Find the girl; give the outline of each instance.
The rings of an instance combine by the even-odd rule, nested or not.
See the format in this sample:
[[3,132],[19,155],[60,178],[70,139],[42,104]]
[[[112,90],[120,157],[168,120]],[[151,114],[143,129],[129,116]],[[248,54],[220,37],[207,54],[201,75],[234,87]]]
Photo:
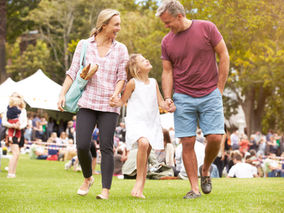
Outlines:
[[[20,106],[22,105],[22,101],[20,98],[12,96],[11,98],[10,96],[9,104],[7,108],[7,118],[9,123],[11,124],[15,124],[19,122],[19,115],[21,114],[21,110]],[[20,142],[21,134],[21,130],[11,127],[12,128],[8,128],[8,132],[9,142],[12,143],[18,143]]]
[[169,110],[175,107],[173,103],[169,105],[164,101],[158,87],[156,80],[148,77],[148,75],[153,66],[141,54],[132,54],[126,67],[128,82],[125,90],[121,98],[110,98],[110,106],[121,107],[128,99],[126,123],[126,142],[128,149],[133,148],[138,145],[137,162],[137,171],[136,182],[132,190],[131,195],[135,197],[144,198],[143,192],[147,171],[147,162],[151,149],[163,149],[163,137],[162,128],[160,123],[159,106],[165,110]]

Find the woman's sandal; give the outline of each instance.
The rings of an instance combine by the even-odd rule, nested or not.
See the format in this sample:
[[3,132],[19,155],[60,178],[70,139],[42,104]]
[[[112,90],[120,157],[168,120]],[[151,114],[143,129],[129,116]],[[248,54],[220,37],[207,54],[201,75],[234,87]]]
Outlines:
[[109,199],[103,196],[105,195],[100,194],[96,196],[96,199],[101,199],[106,200]]
[[78,195],[84,196],[88,194],[90,188],[93,184],[94,183],[94,179],[92,176],[92,178],[89,182],[88,189],[86,190],[82,190],[79,188],[77,192]]

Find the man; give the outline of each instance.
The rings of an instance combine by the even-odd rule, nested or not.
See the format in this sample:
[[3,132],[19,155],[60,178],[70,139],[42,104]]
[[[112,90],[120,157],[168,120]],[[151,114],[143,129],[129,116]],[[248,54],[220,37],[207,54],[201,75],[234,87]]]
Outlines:
[[238,153],[237,153],[233,160],[235,164],[229,171],[228,176],[226,177],[230,178],[234,177],[239,178],[249,178],[258,177],[257,172],[257,168],[247,163],[243,163],[242,160],[242,155]]
[[[222,96],[225,84],[227,79],[229,67],[229,55],[224,41],[216,26],[209,21],[193,20],[186,19],[184,7],[178,1],[172,0],[168,0],[162,2],[156,14],[170,31],[162,40],[162,58],[163,62],[162,85],[164,96],[169,106],[172,102],[172,91],[174,88],[174,93],[173,97],[176,108],[174,116],[176,136],[180,138],[183,146],[183,160],[192,190],[186,194],[185,199],[193,199],[201,196],[198,185],[197,166],[197,162],[194,148],[196,133],[197,121],[207,140],[204,162],[201,173],[201,187],[204,194],[211,193],[212,188],[209,170],[211,164],[214,160],[218,153],[222,136],[224,133],[224,120],[222,100]],[[219,57],[219,66],[217,67],[215,56],[216,52]]]

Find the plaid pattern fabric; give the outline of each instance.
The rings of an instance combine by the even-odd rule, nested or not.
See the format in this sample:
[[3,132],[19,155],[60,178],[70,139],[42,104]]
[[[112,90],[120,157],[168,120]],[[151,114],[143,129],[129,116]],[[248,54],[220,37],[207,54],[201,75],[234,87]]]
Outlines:
[[[109,107],[109,100],[113,93],[114,93],[115,87],[118,81],[127,79],[126,76],[125,66],[129,58],[127,47],[123,44],[117,41],[114,41],[108,53],[103,58],[99,56],[98,51],[97,44],[93,36],[87,39],[88,45],[86,52],[86,65],[90,63],[93,64],[98,64],[99,68],[95,75],[89,80],[87,85],[81,97],[78,102],[79,108],[86,108],[99,111],[120,113],[120,108]],[[80,67],[80,55],[82,47],[83,41],[82,39],[78,44],[75,51],[72,62],[71,66],[66,73],[68,75],[74,80],[78,71]]]

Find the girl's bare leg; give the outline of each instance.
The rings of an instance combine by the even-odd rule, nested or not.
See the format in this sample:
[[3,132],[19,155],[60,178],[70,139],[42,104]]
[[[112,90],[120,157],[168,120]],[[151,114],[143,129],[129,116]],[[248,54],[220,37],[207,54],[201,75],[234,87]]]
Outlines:
[[137,163],[137,171],[136,182],[132,190],[131,195],[135,197],[141,198],[145,198],[143,194],[143,191],[146,177],[147,171],[147,164],[149,148],[151,151],[151,147],[148,140],[147,139],[142,137],[138,141]]
[[[143,175],[143,184],[142,189],[141,198],[145,198],[145,196],[143,194],[144,187],[146,179],[148,169],[148,165],[146,161],[144,172]],[[147,160],[148,160],[152,147],[150,145],[147,151]]]

